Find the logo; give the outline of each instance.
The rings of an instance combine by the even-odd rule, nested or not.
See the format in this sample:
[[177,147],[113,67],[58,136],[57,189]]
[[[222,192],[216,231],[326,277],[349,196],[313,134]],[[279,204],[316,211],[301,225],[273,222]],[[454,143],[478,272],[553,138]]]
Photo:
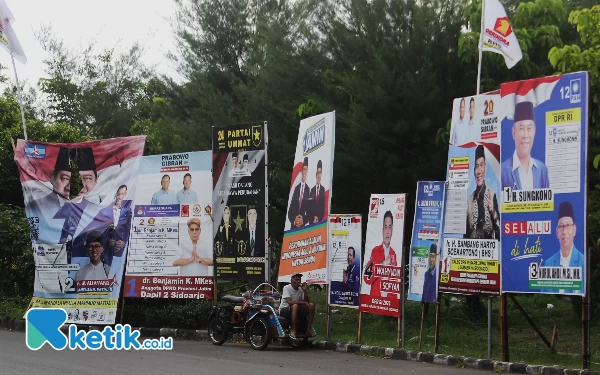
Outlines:
[[196,215],[200,215],[202,211],[201,205],[197,204],[194,204],[193,209],[193,214]]
[[255,147],[259,147],[261,143],[262,139],[262,126],[260,125],[255,125],[253,126],[252,127],[252,141]]
[[97,311],[95,310],[94,310],[91,315],[90,318],[92,320],[96,319],[97,315]]
[[489,116],[494,114],[494,101],[492,100],[485,100],[484,103],[484,116]]
[[322,119],[307,129],[303,138],[303,157],[323,146],[325,142],[325,119]]
[[43,246],[38,246],[37,251],[37,256],[45,256],[45,250]]
[[494,28],[494,31],[498,32],[500,34],[505,37],[508,37],[512,32],[512,27],[508,19],[508,17],[497,18]]
[[149,218],[148,220],[148,224],[150,225],[154,225],[156,220],[155,218]]
[[189,205],[185,204],[186,205],[181,205],[181,217],[189,217],[190,215]]
[[105,312],[100,312],[98,316],[98,317],[97,321],[100,322],[104,321],[105,319]]
[[33,158],[37,158],[41,159],[45,158],[46,154],[46,147],[45,145],[37,144],[25,144],[25,155],[28,157]]
[[376,197],[372,197],[371,199],[370,210],[370,217],[373,218],[377,218],[378,216],[379,202],[379,198]]
[[26,345],[31,350],[38,350],[47,343],[56,350],[62,350],[68,348],[72,350],[79,349],[97,350],[103,347],[110,350],[132,350],[171,350],[173,346],[173,338],[147,339],[139,342],[140,330],[132,330],[130,325],[117,324],[114,329],[110,326],[105,326],[102,331],[94,330],[85,331],[77,329],[76,324],[69,324],[67,336],[61,331],[61,327],[66,323],[68,315],[64,309],[52,308],[32,308],[26,312]]
[[143,208],[142,207],[138,207],[137,211],[137,215],[140,216],[144,214]]
[[572,79],[574,80],[570,80],[570,103],[577,103],[581,102],[581,79]]
[[210,205],[206,205],[205,208],[205,212],[208,216],[209,215],[212,213],[212,209]]
[[88,313],[87,311],[83,311],[82,314],[85,322],[86,321],[88,320]]

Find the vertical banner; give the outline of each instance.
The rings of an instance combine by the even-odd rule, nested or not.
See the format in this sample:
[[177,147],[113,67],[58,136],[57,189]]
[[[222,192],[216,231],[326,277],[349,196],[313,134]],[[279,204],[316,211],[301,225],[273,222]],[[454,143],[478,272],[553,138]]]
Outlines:
[[405,201],[405,194],[374,194],[370,196],[369,216],[367,226],[364,261],[365,265],[363,272],[363,282],[361,286],[360,305],[359,310],[363,312],[398,317],[400,313],[400,302],[402,291],[402,271]]
[[442,219],[445,194],[445,181],[420,181],[417,185],[415,212],[409,258],[410,285],[407,300],[431,303],[437,302],[437,293],[439,274],[439,243],[441,236]]
[[213,227],[214,245],[214,255],[217,280],[228,281],[239,280],[261,282],[267,281],[269,274],[268,268],[269,254],[267,226],[267,193],[266,178],[267,148],[268,142],[266,121],[218,127],[213,127],[213,191],[214,223]]
[[[18,167],[24,195],[25,211],[30,229],[35,267],[34,289],[31,307],[47,307],[64,308],[68,314],[67,323],[114,324],[126,258],[131,241],[130,233],[132,214],[132,202],[135,198],[138,171],[145,144],[145,136],[136,136],[71,144],[63,143],[47,143],[18,140],[14,158]],[[79,172],[81,191],[72,191],[72,178],[75,171]]]
[[130,252],[128,257],[124,289],[124,298],[159,298],[212,299],[213,274],[211,201],[212,193],[210,181],[211,173],[211,151],[202,151],[146,156],[142,157],[133,209]]
[[329,287],[329,304],[334,305],[358,308],[361,282],[362,232],[361,215],[335,215],[331,214],[329,217],[329,230],[330,246],[328,247]]
[[503,221],[502,242],[503,267],[502,286],[505,292],[585,295],[586,250],[587,152],[588,117],[588,76],[587,71],[508,83],[501,85],[501,92],[506,106],[507,118],[502,124],[502,190],[501,205]]
[[291,181],[278,276],[278,282],[290,282],[291,275],[297,272],[305,273],[303,280],[310,284],[327,284],[327,276],[328,217],[330,210],[335,138],[335,112],[330,112],[305,119],[300,122],[299,133],[296,149]]
[[499,203],[501,190],[500,185],[500,124],[504,116],[499,94],[483,95],[454,99],[447,174],[448,187],[445,204],[445,216],[441,246],[441,258],[439,292],[475,295],[499,295],[500,291],[500,214]]

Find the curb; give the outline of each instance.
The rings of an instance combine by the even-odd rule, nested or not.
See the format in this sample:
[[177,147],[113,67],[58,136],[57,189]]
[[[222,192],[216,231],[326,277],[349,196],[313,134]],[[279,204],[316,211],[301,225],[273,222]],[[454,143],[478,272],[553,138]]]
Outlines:
[[[380,357],[388,359],[414,361],[463,368],[468,368],[491,371],[498,373],[525,374],[534,375],[600,375],[600,371],[595,371],[575,369],[566,369],[554,366],[529,365],[521,363],[506,362],[460,356],[448,355],[414,351],[396,348],[389,348],[329,341],[313,341],[307,346],[315,349]],[[141,336],[151,338],[170,337],[191,340],[208,340],[209,336],[206,330],[162,328],[132,327],[132,330],[140,330]],[[0,327],[13,331],[25,331],[25,320],[0,319]],[[78,329],[86,331],[93,330],[102,330],[104,326],[90,325],[77,325]],[[64,333],[68,330],[68,326],[64,325],[61,329]],[[230,332],[229,339],[234,337]]]
[[551,366],[545,366],[529,365],[521,363],[504,362],[485,359],[481,359],[459,356],[448,355],[414,351],[395,348],[387,348],[356,344],[348,344],[339,342],[325,341],[314,341],[311,346],[317,349],[340,352],[382,357],[388,359],[415,361],[434,364],[463,368],[468,368],[491,371],[498,373],[529,374],[532,375],[600,375],[600,371],[595,371],[575,369],[567,369]]

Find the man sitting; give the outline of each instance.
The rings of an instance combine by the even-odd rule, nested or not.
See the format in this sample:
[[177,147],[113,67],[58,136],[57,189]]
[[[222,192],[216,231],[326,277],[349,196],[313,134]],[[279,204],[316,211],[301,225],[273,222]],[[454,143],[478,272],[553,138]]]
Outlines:
[[281,316],[291,320],[291,338],[295,338],[296,334],[297,320],[299,316],[304,319],[308,318],[308,322],[305,334],[310,337],[313,337],[317,335],[312,331],[312,326],[315,313],[315,304],[309,302],[308,294],[306,287],[306,283],[301,283],[302,274],[296,273],[291,276],[291,284],[286,285],[283,289],[282,299],[279,310]]

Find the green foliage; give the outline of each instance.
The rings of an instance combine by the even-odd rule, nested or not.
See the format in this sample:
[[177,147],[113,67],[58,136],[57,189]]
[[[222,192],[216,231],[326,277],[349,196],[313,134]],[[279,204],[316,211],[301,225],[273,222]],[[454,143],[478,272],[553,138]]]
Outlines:
[[0,204],[0,238],[2,242],[0,249],[0,296],[29,296],[33,290],[34,272],[33,256],[28,227],[23,208],[5,204]]

